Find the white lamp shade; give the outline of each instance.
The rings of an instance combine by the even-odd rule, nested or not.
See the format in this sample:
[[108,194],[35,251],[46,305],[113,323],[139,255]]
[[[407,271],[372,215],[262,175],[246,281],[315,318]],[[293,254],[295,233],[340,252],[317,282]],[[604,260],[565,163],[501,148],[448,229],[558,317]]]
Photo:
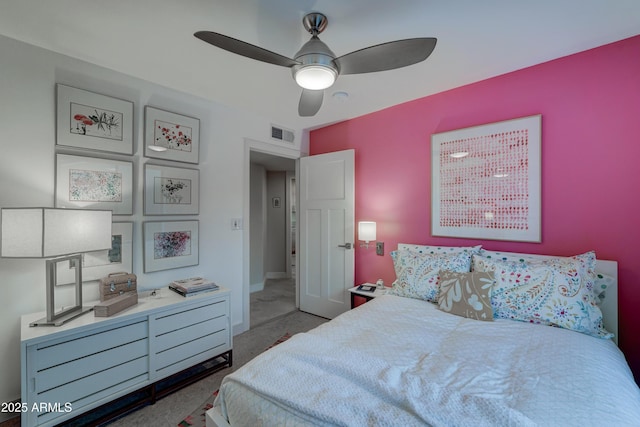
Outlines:
[[58,209],[51,208],[3,208],[0,213],[1,229],[1,242],[0,253],[1,257],[26,258],[44,258],[107,249],[111,249],[111,234],[112,212],[103,210]]
[[362,221],[358,223],[358,240],[367,242],[376,240],[376,222],[370,221]]

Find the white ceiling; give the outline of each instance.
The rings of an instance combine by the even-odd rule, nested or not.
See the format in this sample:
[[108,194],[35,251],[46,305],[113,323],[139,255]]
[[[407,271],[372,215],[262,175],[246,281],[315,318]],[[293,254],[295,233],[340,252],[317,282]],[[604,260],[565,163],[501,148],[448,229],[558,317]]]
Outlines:
[[[280,125],[300,129],[308,129],[351,118],[404,102],[640,34],[640,1],[634,0],[241,0],[0,0],[0,34],[182,91],[262,115]],[[320,38],[339,56],[369,46],[393,40],[415,37],[437,37],[438,43],[432,55],[424,62],[398,70],[361,75],[341,76],[333,87],[326,90],[324,105],[314,118],[301,118],[296,114],[300,92],[288,69],[240,57],[209,45],[193,37],[194,31],[205,30],[219,32],[290,57],[310,38],[301,25],[302,17],[311,10],[326,14],[330,23]],[[334,99],[331,95],[338,91],[349,92],[347,101]]]

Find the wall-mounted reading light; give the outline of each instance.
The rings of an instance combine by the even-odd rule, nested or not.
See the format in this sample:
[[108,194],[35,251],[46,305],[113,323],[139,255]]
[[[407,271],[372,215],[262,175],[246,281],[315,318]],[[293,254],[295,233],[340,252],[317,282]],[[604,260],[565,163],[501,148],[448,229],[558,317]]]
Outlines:
[[370,221],[360,221],[358,224],[358,240],[365,242],[359,245],[368,249],[370,241],[376,241],[376,222]]

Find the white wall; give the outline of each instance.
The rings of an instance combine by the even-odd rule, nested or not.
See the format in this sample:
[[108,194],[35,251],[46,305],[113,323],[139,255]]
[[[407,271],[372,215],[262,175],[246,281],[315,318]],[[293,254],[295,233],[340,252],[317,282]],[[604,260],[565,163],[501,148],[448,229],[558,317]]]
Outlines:
[[[286,276],[287,268],[286,262],[288,258],[286,252],[287,247],[286,242],[287,231],[286,228],[287,211],[286,172],[282,171],[267,171],[267,202],[266,206],[267,218],[267,249],[265,253],[265,274],[272,277],[277,277]],[[279,207],[275,207],[273,203],[273,198],[277,198],[281,201]]]
[[250,165],[250,234],[250,278],[251,292],[263,290],[264,280],[264,258],[266,239],[266,212],[264,207],[266,203],[266,171],[263,165],[252,163]]
[[[278,147],[278,142],[270,142],[270,121],[195,96],[177,92],[167,88],[0,36],[0,149],[0,207],[54,206],[55,151],[55,83],[61,83],[132,101],[135,105],[134,156],[112,156],[82,151],[83,155],[134,161],[134,216],[116,216],[115,221],[134,221],[133,269],[141,290],[164,286],[174,279],[203,275],[232,290],[231,304],[234,330],[240,332],[246,329],[247,314],[243,312],[247,293],[243,283],[243,231],[231,230],[231,218],[240,218],[244,216],[245,137]],[[143,157],[142,119],[145,104],[199,118],[201,127],[200,170],[200,212],[199,216],[165,217],[142,217],[143,163],[163,163]],[[6,402],[20,397],[20,315],[45,310],[45,260],[0,259],[0,401]],[[142,254],[142,221],[161,219],[199,219],[200,266],[144,274]],[[97,281],[85,284],[85,302],[98,298]],[[302,134],[305,145],[308,137]],[[188,168],[196,165],[182,164]]]

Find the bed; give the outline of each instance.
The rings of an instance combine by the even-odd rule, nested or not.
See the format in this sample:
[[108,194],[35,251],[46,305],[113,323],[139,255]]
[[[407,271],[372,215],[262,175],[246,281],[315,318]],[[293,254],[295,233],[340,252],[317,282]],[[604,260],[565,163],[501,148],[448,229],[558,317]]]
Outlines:
[[[617,333],[617,262],[595,260],[595,254],[567,258],[492,252],[478,248],[438,248],[435,253],[428,246],[400,245],[393,253],[397,279],[390,291],[306,333],[299,334],[260,355],[224,379],[214,406],[206,415],[207,426],[328,426],[339,425],[526,426],[533,425],[556,426],[640,426],[640,391],[612,333]],[[525,300],[509,286],[542,269],[546,280],[551,278],[561,295],[549,294],[548,301],[566,305],[561,315],[571,314],[571,323],[563,324],[554,312],[551,324],[530,305],[535,298]],[[440,261],[456,271],[457,277],[473,277],[491,293],[492,319],[480,319],[482,310],[464,315],[446,310],[460,293],[447,279],[453,271],[440,269]],[[506,288],[507,302],[519,298],[526,315],[534,316],[537,321],[512,318],[513,313],[500,306]],[[584,329],[589,322],[572,312],[571,297],[583,313],[589,311],[595,330]],[[437,301],[410,296],[417,289],[422,291],[437,287]],[[416,264],[416,259],[435,263],[436,279]],[[532,281],[527,283],[526,294],[545,291]],[[470,253],[470,267],[456,263]],[[585,307],[592,294],[596,300],[593,306]],[[425,289],[413,285],[431,281]],[[492,277],[490,288],[483,277]],[[564,274],[554,276],[558,267]]]

